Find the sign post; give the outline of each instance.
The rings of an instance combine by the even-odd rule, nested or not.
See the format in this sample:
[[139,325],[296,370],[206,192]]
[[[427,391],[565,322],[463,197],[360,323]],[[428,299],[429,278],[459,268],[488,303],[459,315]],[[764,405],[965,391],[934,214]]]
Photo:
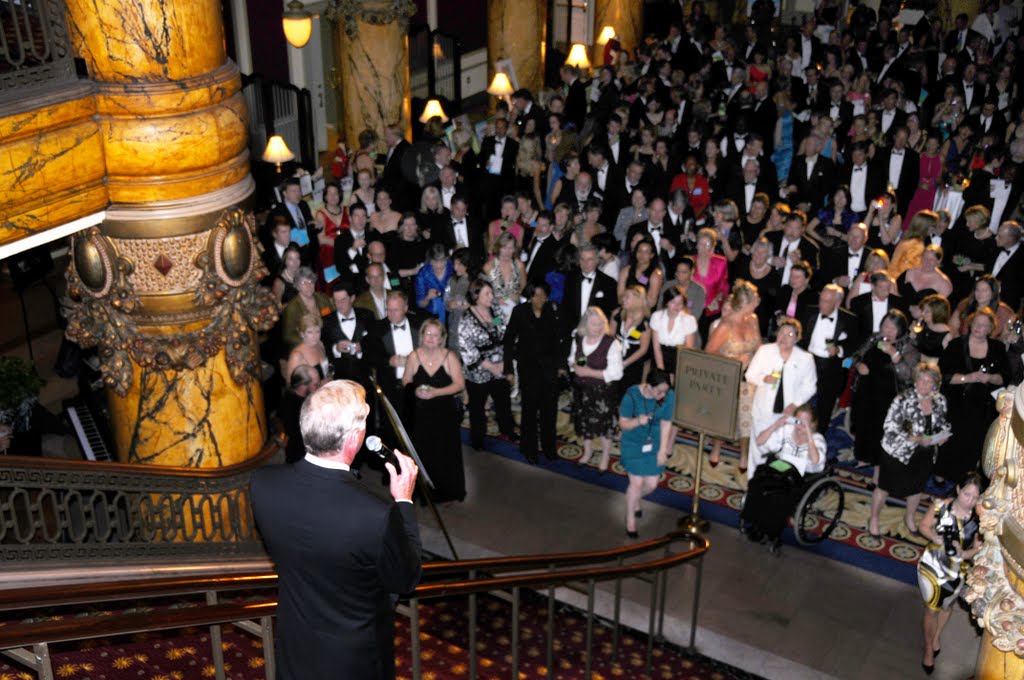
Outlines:
[[730,440],[734,440],[738,414],[739,392],[743,377],[743,369],[740,361],[706,353],[702,351],[679,347],[677,357],[674,424],[698,432],[698,444],[694,468],[694,493],[691,513],[680,520],[679,525],[692,532],[703,533],[709,529],[708,522],[700,518],[699,509],[705,439],[707,435]]

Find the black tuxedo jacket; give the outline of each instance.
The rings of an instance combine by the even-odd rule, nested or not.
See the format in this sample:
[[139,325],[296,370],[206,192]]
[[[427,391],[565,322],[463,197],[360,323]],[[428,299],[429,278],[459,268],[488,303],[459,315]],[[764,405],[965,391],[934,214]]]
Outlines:
[[[1024,243],[1020,243],[1013,254],[1002,268],[996,278],[1000,283],[1000,300],[1005,302],[1014,310],[1019,310],[1024,296]],[[996,261],[1001,251],[998,247],[993,252],[993,259],[988,264],[987,271],[992,272]]]
[[991,180],[995,178],[993,174],[983,167],[975,170],[971,173],[969,184],[963,191],[963,204],[965,209],[975,205],[982,205],[991,211],[994,205],[994,198],[990,195],[991,185]]
[[[467,215],[466,220],[467,236],[469,240],[468,248],[478,258],[483,259],[485,247],[484,242],[485,227],[477,220]],[[449,219],[444,223],[441,231],[434,235],[434,239],[442,243],[451,251],[457,248],[457,243],[453,221]]]
[[[580,313],[582,281],[583,276],[581,272],[577,271],[566,278],[563,301],[559,308],[559,313],[562,330],[561,336],[567,343],[570,339],[580,320]],[[610,320],[613,310],[618,307],[617,292],[617,282],[611,277],[597,270],[587,306],[595,306],[600,308]]]
[[[863,197],[866,208],[870,208],[870,204],[879,194],[881,190],[887,182],[888,171],[886,166],[884,172],[880,171],[879,166],[866,160],[863,171],[866,175],[864,186],[864,193]],[[844,184],[852,191],[853,186],[852,182],[854,170],[854,166],[851,161],[843,170],[839,178],[839,183]]]
[[964,82],[960,77],[952,81],[959,97],[963,100],[964,106],[964,110],[971,114],[977,113],[985,99],[986,95],[986,88],[977,80],[974,81],[971,88],[972,92],[968,108],[968,99]]
[[883,131],[882,127],[884,123],[882,116],[883,115],[882,111],[878,111],[879,130],[883,132],[890,144],[896,130],[900,127],[906,125],[907,115],[904,111],[895,108],[892,122],[888,129]]
[[[859,345],[857,321],[851,313],[838,307],[835,312],[837,316],[835,330],[834,341],[842,350],[841,357],[851,357]],[[807,306],[800,318],[802,329],[801,338],[798,345],[807,351],[819,316],[819,309],[817,305]],[[841,364],[841,358],[837,357],[832,360]],[[819,375],[819,380],[823,377]]]
[[394,634],[393,610],[398,595],[412,591],[421,577],[421,549],[415,509],[411,503],[394,503],[380,498],[365,488],[351,472],[319,467],[303,459],[293,464],[267,466],[253,472],[250,487],[253,515],[279,577],[275,645],[278,680],[306,680],[310,678],[356,678],[388,680],[395,677],[393,640]]
[[[866,339],[873,333],[875,319],[873,313],[872,294],[868,292],[854,297],[850,302],[850,312],[856,319],[860,339]],[[903,300],[900,296],[891,293],[887,299],[887,310],[897,309],[906,313],[907,310]]]
[[805,156],[796,156],[793,160],[788,179],[788,183],[796,187],[796,195],[795,200],[791,201],[794,205],[801,202],[808,202],[811,206],[810,214],[814,215],[822,208],[825,198],[830,196],[836,187],[836,167],[832,160],[819,154],[809,180],[807,176],[807,164]]
[[[808,236],[804,235],[797,244],[797,247],[801,253],[802,259],[810,264],[814,273],[814,277],[812,281],[812,287],[817,288],[820,277],[818,274],[821,267],[821,260],[820,249],[816,243]],[[778,231],[767,234],[766,237],[772,247],[771,256],[774,257],[780,254],[781,245],[783,240],[783,232]]]
[[[920,166],[919,154],[909,148],[904,148],[904,159],[901,169],[898,186],[894,187],[897,198],[899,214],[905,215],[916,189],[919,180]],[[892,148],[879,150],[874,159],[876,167],[876,171],[873,176],[876,183],[876,192],[873,196],[878,196],[889,183],[889,165],[892,153]]]
[[[746,184],[742,176],[737,176],[733,174],[726,189],[725,198],[733,201],[736,205],[741,216],[749,212],[749,207],[746,203]],[[777,194],[777,185],[774,186],[762,176],[759,175],[754,188],[754,193],[763,192],[768,193],[769,197]]]
[[[627,231],[627,236],[626,240],[627,244],[632,242],[634,236],[638,233],[643,233],[656,243],[660,243],[661,237],[666,238],[672,243],[675,250],[681,252],[682,244],[681,240],[682,232],[681,228],[671,222],[667,215],[662,224],[662,235],[659,237],[654,237],[649,230],[649,221],[642,221],[631,225]],[[667,252],[663,249],[660,249],[661,260],[667,267],[670,263],[670,259]]]
[[[506,135],[502,156],[502,166],[500,176],[503,186],[511,186],[515,178],[515,163],[518,152],[518,142]],[[488,171],[488,164],[496,149],[496,138],[488,135],[481,144],[480,151],[478,158],[479,170],[482,177],[493,176]]]
[[[837,278],[848,275],[849,255],[849,250],[844,243],[842,248],[822,249],[822,267],[820,281],[822,285],[834,282]],[[862,250],[859,264],[856,274],[864,273],[870,249],[865,246]]]
[[1005,117],[997,110],[991,118],[988,130],[984,129],[981,119],[981,113],[967,117],[966,122],[976,134],[980,136],[987,134],[993,135],[997,143],[1001,143],[1005,136],[1007,127]]
[[751,131],[759,133],[763,137],[765,154],[770,157],[774,147],[775,128],[778,115],[774,101],[769,97],[762,101],[755,101],[748,117],[750,122]]
[[275,275],[280,272],[283,266],[283,259],[278,255],[277,250],[272,241],[271,243],[264,247],[261,258],[268,270],[268,275],[264,281],[265,285],[269,285],[272,281]]
[[[367,336],[375,321],[373,313],[365,309],[354,307],[352,313],[356,318],[354,331],[351,336],[346,335],[341,328],[341,324],[337,311],[325,317],[322,332],[322,340],[328,355],[331,359],[334,366],[334,374],[336,379],[349,379],[365,384],[370,372],[369,363],[367,357]],[[345,340],[357,342],[362,346],[362,358],[351,354],[343,354],[339,357],[335,356],[333,349],[338,343]]]
[[398,142],[390,156],[386,161],[377,186],[390,191],[392,200],[395,205],[395,209],[400,210],[411,209],[412,205],[406,198],[409,183],[402,170],[402,161],[404,156],[411,148],[411,144],[403,138]]
[[[621,203],[624,192],[625,173],[621,168],[609,159],[604,190],[600,189],[598,182],[598,169],[592,169],[593,187],[593,194],[602,199],[602,212],[600,220],[603,225],[614,225],[620,209],[629,203]],[[624,138],[619,145],[626,145]]]
[[[402,387],[396,375],[395,368],[389,365],[390,358],[396,354],[393,333],[389,319],[385,317],[374,324],[366,337],[364,355],[375,370],[377,382],[396,410],[401,415],[403,411]],[[411,316],[407,316],[405,322],[409,326],[414,349],[418,347],[420,321]]]
[[534,283],[543,282],[548,272],[553,271],[556,267],[556,254],[561,243],[551,234],[541,243],[536,254],[531,261],[529,257],[533,249],[535,232],[530,230],[524,240],[523,250],[528,260],[524,263],[527,268],[527,277],[529,281]]
[[365,269],[368,263],[367,252],[368,245],[371,241],[380,239],[379,233],[372,231],[367,227],[364,231],[363,239],[367,245],[360,250],[355,250],[354,257],[348,252],[354,244],[354,238],[352,232],[348,229],[341,230],[335,240],[334,255],[336,268],[343,279],[355,282],[359,288],[364,282]]
[[576,79],[568,88],[567,94],[565,99],[564,116],[567,123],[573,124],[578,132],[582,130],[587,111],[587,100],[586,87],[580,79]]
[[[558,203],[565,202],[574,213],[584,213],[587,201],[596,196],[595,190],[592,187],[585,200],[579,199],[576,194],[574,185],[571,183],[567,184],[563,181],[564,186],[559,196]],[[612,223],[614,226],[614,219]]]

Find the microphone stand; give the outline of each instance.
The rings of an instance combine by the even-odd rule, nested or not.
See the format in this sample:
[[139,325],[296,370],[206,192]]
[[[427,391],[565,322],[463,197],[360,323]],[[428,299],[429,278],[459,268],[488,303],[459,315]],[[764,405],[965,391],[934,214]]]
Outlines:
[[417,489],[424,497],[436,521],[455,560],[460,560],[446,526],[432,498],[430,491],[433,485],[428,473],[395,409],[383,392],[379,384],[371,378],[371,382],[386,415],[401,444],[415,461],[421,473],[416,482]]

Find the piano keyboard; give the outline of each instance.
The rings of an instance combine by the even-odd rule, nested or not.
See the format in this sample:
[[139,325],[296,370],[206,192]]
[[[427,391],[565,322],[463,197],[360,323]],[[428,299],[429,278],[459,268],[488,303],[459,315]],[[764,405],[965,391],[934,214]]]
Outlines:
[[84,457],[91,461],[113,461],[112,453],[102,435],[94,417],[89,408],[82,399],[73,399],[66,403],[65,410],[74,429],[79,445]]

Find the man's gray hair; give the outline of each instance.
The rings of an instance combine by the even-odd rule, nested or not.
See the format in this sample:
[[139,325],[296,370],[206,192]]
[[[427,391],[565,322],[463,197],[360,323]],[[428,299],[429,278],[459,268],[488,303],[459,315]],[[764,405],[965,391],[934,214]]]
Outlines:
[[345,380],[335,380],[324,385],[306,399],[300,412],[300,428],[306,449],[311,454],[321,456],[339,452],[343,449],[345,440],[352,432],[364,429],[369,408],[366,402],[364,388],[356,382]]

